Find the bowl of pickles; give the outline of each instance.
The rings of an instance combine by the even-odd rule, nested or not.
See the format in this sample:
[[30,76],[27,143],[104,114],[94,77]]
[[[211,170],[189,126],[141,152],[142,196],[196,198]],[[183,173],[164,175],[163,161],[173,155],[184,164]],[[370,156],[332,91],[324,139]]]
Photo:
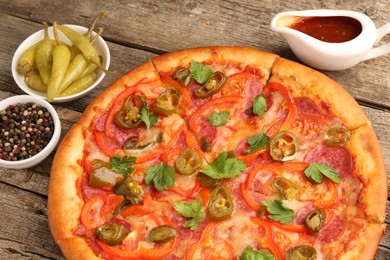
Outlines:
[[12,64],[12,73],[15,81],[20,88],[26,93],[30,95],[40,97],[52,103],[59,103],[71,101],[79,98],[87,94],[99,85],[107,73],[112,73],[108,70],[110,63],[110,54],[108,46],[102,37],[103,27],[100,27],[97,32],[93,31],[99,18],[108,16],[104,11],[97,15],[89,28],[77,25],[61,24],[55,22],[49,27],[47,23],[43,22],[44,29],[36,32],[23,41],[17,49],[13,57]]

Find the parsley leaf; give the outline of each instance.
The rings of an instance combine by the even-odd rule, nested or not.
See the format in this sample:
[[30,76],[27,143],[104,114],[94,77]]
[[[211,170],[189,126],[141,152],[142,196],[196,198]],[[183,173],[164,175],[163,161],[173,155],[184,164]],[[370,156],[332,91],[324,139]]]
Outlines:
[[240,175],[242,171],[246,170],[246,164],[242,161],[238,160],[235,158],[228,158],[228,153],[226,152],[221,152],[214,161],[199,171],[203,173],[214,179],[232,178]]
[[265,147],[269,144],[270,138],[271,137],[267,136],[264,132],[257,135],[250,137],[247,141],[248,144],[252,146],[248,149],[249,154],[250,153],[253,153],[260,149]]
[[286,224],[290,223],[293,219],[295,215],[294,211],[286,206],[286,205],[282,203],[282,201],[276,199],[273,201],[262,201],[262,203],[270,214],[269,217],[270,218],[276,221]]
[[253,113],[259,116],[263,116],[267,107],[266,99],[261,95],[259,95],[255,97],[253,103]]
[[251,246],[247,246],[242,254],[239,259],[242,260],[275,260],[275,258],[272,254],[261,250],[255,251]]
[[153,126],[158,122],[158,116],[154,114],[155,115],[150,115],[150,111],[148,107],[149,106],[145,106],[141,111],[141,119],[146,125],[148,129]]
[[190,73],[193,78],[199,83],[202,84],[204,83],[213,76],[214,73],[210,67],[206,65],[204,65],[196,61],[191,61],[190,68]]
[[222,126],[227,124],[230,114],[230,112],[228,111],[223,111],[219,113],[218,113],[214,111],[211,115],[211,116],[206,117],[212,126]]
[[160,191],[164,190],[170,187],[174,186],[175,179],[174,176],[174,169],[164,163],[161,163],[156,165],[149,168],[148,169],[146,173],[145,179],[145,183],[147,184],[151,184],[153,182],[156,189]]
[[122,161],[119,154],[115,154],[114,156],[110,158],[110,166],[112,170],[124,176],[134,171],[134,168],[128,167],[135,163],[136,159],[135,157],[124,156],[122,159]]
[[188,203],[184,203],[179,201],[175,201],[174,203],[174,207],[178,214],[184,217],[193,219],[186,221],[183,225],[183,227],[187,228],[188,227],[192,229],[190,230],[196,230],[198,227],[203,217],[204,210],[205,210],[203,205],[194,199],[192,202]]
[[341,180],[338,173],[330,166],[326,164],[320,163],[311,163],[308,168],[306,168],[304,172],[307,177],[316,183],[322,183],[322,175],[326,176],[327,177],[331,180],[336,183],[341,183]]

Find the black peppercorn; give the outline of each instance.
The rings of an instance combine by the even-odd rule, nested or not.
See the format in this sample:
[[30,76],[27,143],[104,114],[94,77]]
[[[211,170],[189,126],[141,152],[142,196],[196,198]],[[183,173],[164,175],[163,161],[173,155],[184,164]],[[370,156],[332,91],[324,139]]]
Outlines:
[[6,108],[0,111],[0,159],[13,161],[26,159],[31,157],[42,151],[49,142],[53,135],[54,131],[54,122],[51,115],[46,108],[32,102],[29,102],[25,104],[20,104],[10,105]]

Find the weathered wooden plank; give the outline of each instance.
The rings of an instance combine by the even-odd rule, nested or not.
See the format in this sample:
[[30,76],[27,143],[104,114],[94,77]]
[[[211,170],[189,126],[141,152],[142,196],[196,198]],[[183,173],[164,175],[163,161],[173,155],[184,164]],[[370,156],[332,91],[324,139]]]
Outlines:
[[0,259],[42,259],[46,258],[51,259],[56,259],[62,255],[59,249],[50,235],[50,231],[47,219],[46,199],[32,193],[4,184],[0,182],[0,188],[2,192],[0,198],[0,210],[1,214],[0,229]]
[[[3,13],[7,13],[37,22],[44,20],[51,22],[57,20],[64,23],[89,24],[93,16],[101,10],[106,10],[110,13],[109,18],[100,22],[106,28],[104,35],[109,40],[129,46],[136,46],[159,53],[199,46],[216,45],[242,45],[257,48],[276,53],[287,58],[296,59],[281,36],[269,30],[269,24],[272,18],[276,13],[288,10],[324,8],[347,9],[355,10],[368,14],[379,27],[390,20],[390,11],[386,0],[352,1],[311,1],[289,2],[281,0],[273,1],[204,1],[81,1],[69,0],[65,6],[62,2],[52,1],[47,3],[39,1],[33,5],[24,0],[8,2],[3,0],[0,4],[0,9]],[[364,62],[351,69],[338,72],[324,72],[341,84],[356,98],[363,101],[370,102],[383,106],[390,106],[390,96],[383,93],[390,93],[390,84],[388,77],[390,70],[390,55],[373,60]],[[24,30],[24,26],[18,26],[15,30]],[[26,30],[24,35],[28,35]]]

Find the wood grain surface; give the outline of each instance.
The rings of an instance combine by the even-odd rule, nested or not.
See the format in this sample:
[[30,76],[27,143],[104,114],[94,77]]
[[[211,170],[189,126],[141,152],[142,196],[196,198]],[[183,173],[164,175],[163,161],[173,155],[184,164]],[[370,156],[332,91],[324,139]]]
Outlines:
[[[11,70],[11,62],[13,54],[20,43],[31,34],[42,28],[41,21],[51,23],[55,20],[65,24],[78,24],[88,26],[96,14],[102,10],[107,10],[110,16],[98,23],[106,28],[102,36],[108,43],[111,54],[111,68],[118,71],[118,75],[108,75],[95,91],[76,101],[54,105],[61,118],[62,138],[74,122],[76,122],[87,105],[119,76],[157,55],[197,46],[222,45],[247,46],[275,53],[289,59],[298,61],[282,37],[268,29],[273,16],[279,12],[290,10],[319,9],[349,9],[367,14],[378,27],[390,21],[390,7],[388,0],[366,1],[331,0],[279,1],[220,0],[212,1],[160,1],[156,0],[144,1],[101,1],[97,0],[77,1],[0,0],[0,100],[13,95],[24,94],[13,81]],[[63,256],[51,236],[47,221],[47,192],[54,152],[43,163],[30,169],[16,170],[0,168],[0,259],[62,259]],[[390,158],[390,54],[376,59],[363,62],[350,69],[336,72],[323,72],[343,86],[360,104],[369,118],[378,136],[389,177]],[[386,231],[378,249],[375,259],[390,259],[390,232]],[[390,38],[386,35],[381,43],[388,42]],[[386,224],[390,224],[389,213],[386,218]],[[386,211],[390,212],[390,202]]]

